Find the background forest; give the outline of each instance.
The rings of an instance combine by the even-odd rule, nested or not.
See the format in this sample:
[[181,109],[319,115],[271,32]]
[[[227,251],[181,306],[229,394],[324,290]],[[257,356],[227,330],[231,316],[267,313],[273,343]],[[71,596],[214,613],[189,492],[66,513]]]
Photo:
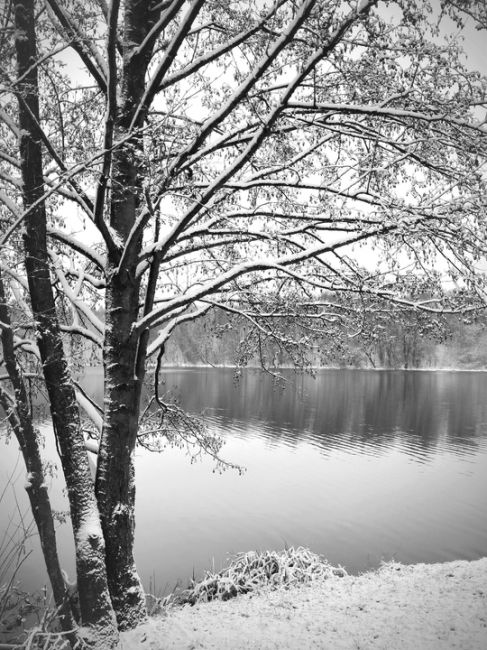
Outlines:
[[[334,328],[328,337],[323,331],[301,341],[305,349],[303,356],[304,365],[312,367],[403,368],[483,370],[487,367],[487,320],[485,314],[469,317],[456,314],[447,314],[433,319],[421,312],[397,310],[393,313],[382,311],[379,316],[369,312],[361,316],[362,322],[356,322],[356,331],[351,332],[345,323]],[[197,366],[201,365],[265,367],[271,369],[293,365],[291,358],[275,338],[257,338],[244,318],[229,318],[221,312],[212,309],[203,319],[181,324],[167,343],[164,356],[164,366]],[[98,348],[79,338],[71,343],[77,353],[72,357],[93,366],[102,365]],[[98,315],[103,318],[101,310]]]
[[[473,321],[456,316],[446,316],[438,327],[425,327],[420,314],[409,314],[400,322],[388,321],[373,333],[364,331],[354,338],[342,338],[338,343],[324,338],[315,342],[307,353],[312,366],[325,366],[387,368],[453,368],[475,370],[487,368],[487,332],[485,316]],[[197,365],[201,364],[228,365],[238,363],[238,353],[246,334],[244,324],[221,323],[217,313],[212,313],[207,321],[184,324],[175,334],[168,344],[166,354],[166,365]],[[290,361],[276,349],[265,353],[270,365],[287,365]],[[257,352],[249,361],[249,365],[257,365],[259,360]]]

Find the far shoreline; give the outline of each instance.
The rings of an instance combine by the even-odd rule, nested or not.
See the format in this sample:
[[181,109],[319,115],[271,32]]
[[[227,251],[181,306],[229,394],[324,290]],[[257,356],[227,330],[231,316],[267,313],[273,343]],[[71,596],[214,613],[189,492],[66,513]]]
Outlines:
[[[265,370],[259,366],[248,365],[240,369],[233,365],[229,364],[163,364],[160,371],[170,370],[211,369],[220,370],[220,369],[261,371],[267,374],[284,370],[295,371],[296,374],[310,374],[311,372],[327,370],[340,371],[389,372],[431,372],[454,373],[487,373],[487,368],[460,368],[440,367],[436,368],[430,367],[426,368],[418,367],[411,368],[389,367],[372,367],[342,366],[311,366],[306,369],[295,368],[292,366],[279,366],[271,368]],[[85,366],[82,372],[84,373],[90,370],[103,370],[103,364],[97,365]],[[148,366],[153,369],[152,365]]]

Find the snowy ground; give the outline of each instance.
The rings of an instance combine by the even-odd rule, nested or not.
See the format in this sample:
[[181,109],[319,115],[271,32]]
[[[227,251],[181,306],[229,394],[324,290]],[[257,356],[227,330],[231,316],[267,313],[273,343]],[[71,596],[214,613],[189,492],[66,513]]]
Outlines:
[[462,650],[487,650],[487,558],[474,562],[462,561],[430,565],[390,565],[358,577],[348,576],[276,591],[267,591],[226,601],[177,608],[130,633],[123,633],[122,650],[217,649],[227,650],[253,649],[260,650],[281,649],[306,650],[310,649],[349,650],[441,650],[455,648]]

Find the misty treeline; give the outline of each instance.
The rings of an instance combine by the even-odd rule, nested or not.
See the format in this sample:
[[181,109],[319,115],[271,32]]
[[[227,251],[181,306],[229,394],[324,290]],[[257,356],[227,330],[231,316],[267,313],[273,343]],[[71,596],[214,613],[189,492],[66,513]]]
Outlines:
[[[487,317],[483,309],[461,313],[429,314],[406,307],[391,309],[389,305],[368,302],[352,305],[348,299],[346,310],[335,295],[329,295],[328,300],[336,310],[334,326],[304,333],[301,327],[301,336],[298,340],[301,356],[298,363],[282,343],[284,331],[292,341],[297,319],[291,312],[282,324],[283,332],[271,329],[264,334],[251,327],[246,317],[211,308],[203,318],[181,324],[166,343],[163,366],[221,366],[232,367],[238,372],[246,367],[261,368],[275,373],[281,368],[295,368],[312,371],[320,367],[375,368],[413,369],[417,368],[478,370],[487,368]],[[71,366],[75,376],[80,377],[87,366],[100,367],[103,361],[100,349],[92,342],[80,336],[65,337],[65,345],[71,358]],[[97,316],[104,320],[103,310],[96,310]],[[157,329],[151,336],[151,341],[157,337]]]
[[[306,343],[303,368],[311,371],[320,367],[378,368],[411,369],[415,368],[479,370],[487,368],[487,320],[479,315],[474,319],[455,314],[448,314],[432,319],[420,313],[407,310],[395,319],[386,314],[373,326],[369,315],[363,327],[351,333],[344,327],[336,331],[332,338],[324,334],[309,337]],[[264,367],[272,372],[293,366],[292,360],[274,340],[268,338],[256,343],[250,353],[247,338],[250,329],[244,319],[230,319],[218,312],[212,312],[203,320],[182,325],[168,343],[164,364],[178,366],[205,365],[234,367],[237,372],[243,367]],[[84,353],[92,365],[100,365],[100,359],[91,348],[92,355]]]
[[[10,0],[0,5],[0,331],[2,347],[0,402],[26,462],[27,487],[63,632],[73,645],[114,649],[121,630],[133,628],[147,618],[145,595],[134,560],[135,490],[134,452],[140,431],[191,441],[213,453],[212,439],[159,393],[157,379],[173,337],[186,325],[217,311],[240,324],[236,360],[242,367],[256,359],[268,370],[284,361],[302,369],[314,364],[314,355],[338,356],[353,343],[376,364],[375,355],[386,355],[392,326],[402,330],[403,346],[410,346],[410,328],[423,337],[441,337],[446,314],[474,319],[485,309],[486,211],[486,77],[466,66],[457,34],[487,27],[487,6],[480,0],[326,0],[82,0]],[[72,611],[58,557],[42,452],[28,397],[32,387],[47,394],[56,445],[67,487],[75,550],[80,615]],[[76,382],[76,336],[97,347],[104,367],[104,399],[95,404]],[[86,418],[96,433],[97,465],[93,482],[87,457]],[[201,357],[208,340],[201,334]],[[415,313],[412,325],[404,314]]]

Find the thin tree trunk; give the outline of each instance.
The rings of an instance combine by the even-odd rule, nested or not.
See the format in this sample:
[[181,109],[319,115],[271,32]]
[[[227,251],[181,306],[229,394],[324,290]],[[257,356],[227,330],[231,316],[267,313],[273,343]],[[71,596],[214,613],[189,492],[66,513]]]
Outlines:
[[68,636],[73,646],[78,640],[75,630],[76,626],[70,607],[69,599],[59,561],[53,517],[43,467],[38,439],[33,426],[32,416],[29,410],[27,390],[15,355],[14,339],[2,276],[0,271],[0,320],[2,324],[1,335],[4,359],[4,363],[14,391],[14,404],[2,404],[8,415],[9,423],[18,441],[26,467],[27,475],[26,489],[39,536],[42,550],[62,630],[69,633]]
[[113,609],[109,597],[105,564],[105,546],[85,447],[80,425],[74,390],[65,359],[50,277],[46,233],[46,214],[42,168],[42,156],[37,127],[39,120],[38,87],[36,60],[36,42],[34,20],[34,4],[32,0],[14,0],[16,31],[15,40],[19,79],[19,126],[21,131],[20,148],[24,206],[27,211],[23,236],[30,298],[36,323],[38,343],[50,405],[53,425],[67,486],[75,542],[77,575],[82,624],[97,630],[90,642],[94,647],[105,648],[115,647],[118,639]]

